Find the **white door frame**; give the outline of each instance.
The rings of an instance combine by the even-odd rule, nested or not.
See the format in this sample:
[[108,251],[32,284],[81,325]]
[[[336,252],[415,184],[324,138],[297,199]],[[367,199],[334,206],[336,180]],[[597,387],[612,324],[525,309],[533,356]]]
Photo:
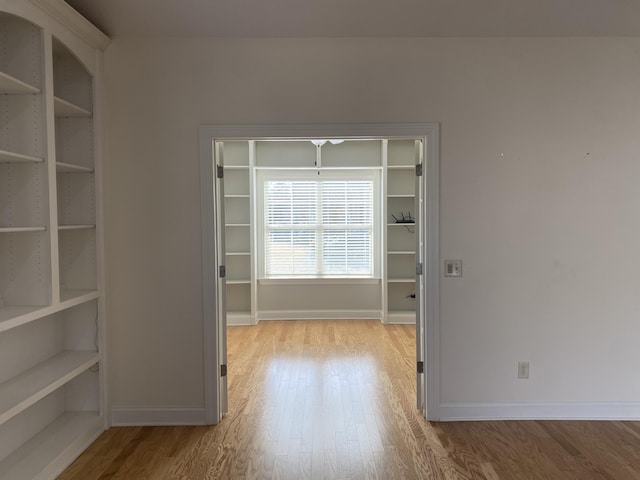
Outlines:
[[218,319],[215,293],[219,282],[216,253],[216,206],[213,145],[216,140],[243,140],[313,138],[424,138],[426,164],[423,183],[425,206],[425,244],[423,254],[426,264],[423,296],[426,300],[424,337],[425,355],[425,386],[426,418],[433,421],[439,420],[440,394],[440,330],[439,297],[440,264],[439,253],[439,124],[435,123],[405,124],[262,125],[215,125],[201,126],[199,130],[199,145],[201,189],[203,290],[204,392],[205,424],[217,424],[221,421],[220,384],[220,363],[218,355]]

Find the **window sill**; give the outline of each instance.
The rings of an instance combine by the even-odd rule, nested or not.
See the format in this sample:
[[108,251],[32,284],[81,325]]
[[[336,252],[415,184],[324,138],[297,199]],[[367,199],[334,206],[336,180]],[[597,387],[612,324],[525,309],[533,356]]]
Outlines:
[[308,277],[310,278],[266,278],[258,279],[258,282],[263,285],[310,285],[333,284],[379,284],[382,278],[374,277],[338,277],[314,278]]

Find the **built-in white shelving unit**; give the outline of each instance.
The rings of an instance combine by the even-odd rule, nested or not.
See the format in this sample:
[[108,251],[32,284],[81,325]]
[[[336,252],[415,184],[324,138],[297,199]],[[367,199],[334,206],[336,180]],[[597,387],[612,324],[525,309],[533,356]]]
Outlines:
[[385,319],[388,323],[415,323],[416,258],[415,253],[415,221],[407,220],[408,216],[414,219],[416,214],[415,179],[415,140],[391,140],[387,140],[386,170],[386,247],[385,270],[386,274],[385,293],[386,304]]
[[[106,428],[104,363],[105,359],[103,296],[101,277],[100,205],[96,190],[97,172],[95,109],[95,79],[99,71],[100,51],[109,41],[62,2],[51,0],[0,3],[0,479],[53,479]],[[81,27],[73,35],[69,29],[74,24]],[[88,40],[77,36],[79,31],[86,32]]]

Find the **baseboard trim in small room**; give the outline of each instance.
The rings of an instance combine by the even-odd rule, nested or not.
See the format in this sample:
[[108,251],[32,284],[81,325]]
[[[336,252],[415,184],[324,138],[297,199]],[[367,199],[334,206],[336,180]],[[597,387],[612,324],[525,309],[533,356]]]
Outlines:
[[167,407],[163,408],[141,407],[113,407],[111,411],[112,426],[170,426],[193,425],[205,425],[205,411],[204,407],[194,408],[177,408]]
[[381,312],[377,310],[267,310],[258,312],[257,317],[258,321],[281,320],[381,320]]
[[636,421],[640,420],[640,402],[539,402],[535,403],[442,403],[439,409],[440,421],[477,421],[500,420],[619,420]]

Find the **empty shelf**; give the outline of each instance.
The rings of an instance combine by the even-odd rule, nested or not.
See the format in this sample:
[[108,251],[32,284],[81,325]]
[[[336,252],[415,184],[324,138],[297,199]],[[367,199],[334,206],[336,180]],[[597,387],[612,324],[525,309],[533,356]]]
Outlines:
[[86,224],[81,225],[59,225],[58,228],[60,230],[75,230],[94,229],[96,226],[93,224]]
[[0,163],[39,163],[44,162],[42,158],[35,157],[16,153],[3,150],[0,150]]
[[60,117],[72,117],[89,118],[93,115],[89,111],[72,103],[57,97],[54,97],[54,106],[55,116]]
[[35,94],[41,91],[37,88],[32,86],[10,75],[0,71],[0,94]]
[[65,351],[53,357],[0,384],[0,425],[54,391],[80,374],[99,361],[99,353],[92,351]]
[[56,171],[59,173],[91,173],[94,171],[92,168],[60,162],[56,162]]
[[35,226],[33,227],[0,227],[0,233],[10,233],[31,232],[38,232],[45,231],[46,227]]

